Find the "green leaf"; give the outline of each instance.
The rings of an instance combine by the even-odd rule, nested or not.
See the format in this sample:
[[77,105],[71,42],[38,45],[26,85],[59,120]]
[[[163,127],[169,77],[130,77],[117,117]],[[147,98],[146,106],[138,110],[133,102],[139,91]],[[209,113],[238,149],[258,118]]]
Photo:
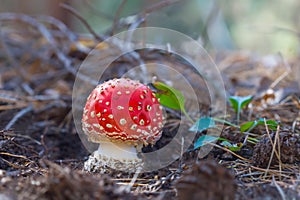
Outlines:
[[203,146],[207,144],[215,141],[219,139],[219,137],[212,136],[206,135],[202,135],[204,136],[199,137],[195,143],[194,144],[194,149],[196,149]]
[[232,151],[240,151],[240,150],[242,147],[242,145],[236,144],[232,144],[228,141],[224,141],[220,144],[223,146],[227,148]]
[[[274,120],[266,120],[266,123],[269,128],[273,130],[277,130],[278,122],[277,122]],[[260,118],[258,122],[259,125],[264,125],[265,123],[265,119],[264,118]]]
[[249,143],[256,144],[259,140],[259,139],[252,137],[249,136],[247,140]]
[[251,96],[247,96],[243,97],[239,96],[230,96],[229,98],[229,102],[230,100],[231,105],[235,111],[236,113],[250,103],[253,97]]
[[194,121],[189,117],[189,116],[186,111],[184,106],[185,102],[185,99],[183,94],[178,90],[161,82],[155,82],[154,81],[153,86],[159,91],[155,93],[156,97],[160,99],[160,104],[166,107],[176,110],[181,110],[186,117],[192,122]]
[[167,85],[161,82],[154,82],[153,85],[159,91],[155,94],[157,98],[160,98],[160,102],[162,105],[172,109],[179,110],[181,110],[184,105],[185,100],[183,94],[179,91],[170,86]]
[[230,102],[232,107],[235,111],[237,115],[237,120],[239,124],[240,114],[241,110],[247,106],[251,101],[253,97],[251,96],[247,96],[243,97],[239,96],[230,96],[229,99]]
[[258,123],[255,119],[254,121],[250,121],[245,123],[240,126],[240,130],[241,132],[245,132],[249,130],[251,130],[255,127],[256,127]]
[[[259,120],[250,121],[245,123],[240,126],[240,131],[243,132],[250,131],[254,128],[259,125],[265,125],[265,120],[264,118],[260,118]],[[269,128],[273,130],[277,130],[278,123],[274,120],[266,120],[266,123]]]
[[216,127],[214,119],[209,117],[204,117],[200,118],[192,127],[190,127],[189,131],[197,132],[201,132],[210,128],[214,128]]
[[236,128],[240,128],[241,127],[230,122],[223,119],[215,118],[213,118],[215,122],[219,122],[225,124]]

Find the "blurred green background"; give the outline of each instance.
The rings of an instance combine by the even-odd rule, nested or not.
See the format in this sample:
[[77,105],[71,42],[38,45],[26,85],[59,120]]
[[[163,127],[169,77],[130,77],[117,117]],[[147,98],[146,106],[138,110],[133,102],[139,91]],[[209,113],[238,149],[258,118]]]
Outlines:
[[[80,21],[68,12],[60,7],[59,3],[66,3],[78,10],[81,14],[97,33],[105,34],[112,33],[111,25],[121,19],[127,21],[132,20],[127,16],[137,16],[141,17],[146,16],[145,21],[141,26],[155,26],[168,28],[182,32],[199,41],[209,50],[245,50],[260,54],[272,54],[280,52],[287,57],[293,57],[298,56],[299,52],[300,11],[300,0],[245,0],[241,1],[227,0],[183,0],[175,2],[169,1],[147,0],[129,0],[125,1],[119,0],[51,0],[0,0],[0,12],[20,12],[32,15],[52,15],[62,20],[73,30],[80,33],[88,33],[86,29]],[[122,28],[115,28],[113,32],[116,33],[127,28],[127,26]],[[146,15],[145,16],[145,12],[150,12]]]

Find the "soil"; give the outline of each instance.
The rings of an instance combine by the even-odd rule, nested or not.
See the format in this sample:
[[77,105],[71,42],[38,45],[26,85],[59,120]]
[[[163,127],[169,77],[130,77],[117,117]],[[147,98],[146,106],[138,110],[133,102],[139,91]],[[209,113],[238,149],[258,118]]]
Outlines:
[[[166,167],[150,172],[135,175],[113,170],[108,174],[91,173],[83,170],[83,164],[90,154],[83,144],[75,127],[72,112],[72,91],[77,70],[91,49],[99,42],[95,39],[82,36],[70,37],[70,33],[53,24],[43,24],[38,21],[29,29],[21,29],[29,23],[18,19],[3,21],[0,45],[0,191],[0,199],[150,199],[188,199],[185,194],[198,194],[189,198],[205,197],[211,199],[300,199],[300,120],[299,59],[295,58],[287,61],[279,55],[271,55],[268,62],[263,57],[243,52],[210,52],[211,57],[220,69],[228,95],[253,96],[252,103],[241,112],[240,123],[264,118],[278,121],[280,125],[275,131],[259,125],[248,133],[254,142],[245,141],[247,134],[240,132],[239,128],[226,124],[221,128],[221,136],[234,144],[242,146],[239,150],[231,150],[220,141],[208,145],[213,147],[209,154],[200,158],[199,149],[193,149],[193,142],[202,135],[207,134],[206,130],[196,133],[187,151],[178,159]],[[193,70],[190,65],[167,52],[148,50],[137,52],[141,60],[171,65],[184,75],[195,89],[198,97],[203,97],[199,103],[200,113],[193,113],[187,98],[186,105],[191,116],[195,119],[201,115],[209,115],[211,109],[207,86],[202,77]],[[180,121],[180,111],[166,109],[167,121],[163,130],[163,135],[156,145],[144,147],[142,152],[151,152],[163,147],[175,138],[180,122],[186,131],[192,125],[184,116]],[[129,55],[119,57],[105,73],[105,79],[119,76],[140,62]],[[235,112],[228,103],[226,120],[237,125]],[[176,80],[168,79],[159,80],[170,83],[176,88]],[[150,71],[149,76],[154,75],[160,71]],[[183,141],[174,141],[180,145]]]

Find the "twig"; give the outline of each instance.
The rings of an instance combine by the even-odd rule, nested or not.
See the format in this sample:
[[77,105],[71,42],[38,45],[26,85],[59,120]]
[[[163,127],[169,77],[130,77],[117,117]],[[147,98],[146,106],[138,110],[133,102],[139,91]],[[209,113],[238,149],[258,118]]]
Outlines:
[[285,195],[283,190],[282,189],[277,183],[274,177],[274,174],[272,177],[272,184],[273,182],[275,186],[278,191],[279,192],[282,199],[282,200],[286,200],[286,195]]
[[[118,9],[114,18],[113,24],[111,29],[109,33],[114,34],[117,26],[129,26],[129,30],[132,30],[138,27],[144,22],[146,18],[149,13],[153,12],[168,6],[175,3],[180,2],[180,0],[164,0],[154,4],[140,12],[129,16],[124,18],[119,19],[120,12],[123,8],[124,4],[128,1],[124,0],[123,0]],[[117,20],[118,18],[118,22]]]
[[18,112],[9,122],[5,127],[4,130],[7,130],[11,128],[18,120],[19,119],[27,113],[31,111],[32,111],[32,107],[31,105],[27,107]]
[[[132,51],[131,47],[130,49],[130,42],[132,41],[132,37],[133,31],[130,31],[127,37],[127,40],[125,44],[123,42],[121,47],[118,43],[114,42],[114,45],[123,51],[124,50],[131,50],[129,56],[133,58],[134,58],[134,60],[138,61],[141,69],[142,78],[144,83],[146,83],[147,71],[147,70],[146,66],[144,62],[141,58],[140,54],[135,51]],[[129,30],[132,30],[136,28],[143,22],[144,22],[146,15],[157,10],[175,3],[181,1],[179,0],[163,0],[165,1],[161,1],[145,9],[141,12],[135,15],[139,20],[137,20],[137,22],[130,25]],[[126,1],[122,1],[125,3],[126,3]],[[120,5],[120,9],[122,9],[121,7]]]
[[21,134],[17,134],[12,132],[13,133],[7,132],[5,132],[2,134],[13,137],[18,137],[27,139],[31,140],[36,143],[36,144],[41,145],[41,143],[35,139],[31,137],[28,135]]
[[72,32],[66,25],[59,20],[58,20],[55,18],[51,16],[38,16],[38,18],[37,19],[48,23],[56,27],[61,31],[59,32],[65,33],[65,35],[70,41],[74,42],[78,39],[77,35]]
[[112,30],[111,34],[114,35],[115,33],[115,31],[117,27],[121,12],[122,11],[124,7],[127,2],[127,0],[122,0],[122,1],[118,8],[114,17],[112,28]]
[[28,76],[26,72],[23,68],[19,68],[17,67],[21,65],[19,63],[12,54],[7,45],[6,46],[6,42],[4,40],[4,34],[2,30],[1,32],[2,28],[2,25],[0,21],[0,43],[2,47],[3,48],[5,53],[6,53],[8,60],[12,66],[13,67],[16,69],[17,74],[23,78],[23,79],[27,79],[28,81]]
[[150,7],[147,8],[142,11],[142,13],[145,14],[143,15],[148,14],[152,12],[157,11],[157,10],[168,6],[181,1],[182,0],[163,0],[165,1],[160,1],[157,3],[156,3]]
[[58,160],[53,160],[53,162],[58,163],[61,165],[64,163],[68,163],[77,162],[79,163],[86,160],[84,159],[67,159],[61,160],[62,159]]
[[86,6],[96,15],[107,20],[113,20],[113,16],[100,11],[101,10],[96,9],[94,5],[91,5],[93,4],[89,1],[91,0],[84,0],[84,6]]
[[0,111],[3,110],[9,110],[13,109],[26,107],[28,106],[28,102],[24,99],[22,98],[18,95],[16,93],[4,90],[0,90],[0,102],[4,102],[9,104],[7,105],[0,105]]
[[17,104],[13,105],[0,105],[0,111],[5,110],[9,110],[13,109],[22,108],[26,107],[26,105],[22,104]]
[[137,20],[135,22],[130,25],[128,30],[133,30],[137,28],[144,22],[145,22],[145,20],[146,16],[142,17],[137,18]]
[[99,81],[93,80],[91,80],[91,78],[79,73],[77,73],[77,70],[71,65],[72,63],[70,59],[62,52],[58,46],[56,41],[52,35],[43,24],[39,23],[36,19],[24,14],[8,13],[1,13],[0,16],[0,21],[3,20],[9,20],[20,21],[24,23],[28,24],[36,28],[42,35],[47,41],[50,46],[53,50],[58,59],[63,63],[66,70],[75,76],[82,80],[90,83],[93,85],[97,85]]
[[[127,41],[120,40],[119,38],[113,37],[108,41],[111,42],[112,47],[114,47],[121,51],[124,55],[124,53],[129,53],[123,57],[125,57],[127,59],[131,62],[133,62],[132,59],[138,62],[138,63],[141,68],[142,74],[141,73],[142,82],[147,83],[147,71],[146,66],[139,53],[132,48],[132,41],[131,41],[127,39]],[[134,71],[130,70],[129,73]]]
[[[112,178],[111,180],[118,182],[121,181],[125,182],[129,182],[133,179],[131,178]],[[137,181],[147,181],[150,179],[144,178],[136,178]]]
[[8,161],[8,160],[5,159],[1,157],[0,158],[1,159],[7,164],[12,167],[16,169],[18,169],[22,168],[22,167],[18,165]]
[[69,5],[64,3],[60,3],[60,7],[61,7],[72,14],[80,20],[87,29],[94,37],[98,42],[103,41],[106,39],[96,33],[85,19],[81,16],[79,12]]
[[34,95],[34,91],[30,86],[28,83],[25,82],[21,84],[22,87],[25,92],[29,95]]
[[3,101],[7,103],[15,103],[21,100],[21,97],[17,94],[11,91],[4,90],[0,90],[0,101]]

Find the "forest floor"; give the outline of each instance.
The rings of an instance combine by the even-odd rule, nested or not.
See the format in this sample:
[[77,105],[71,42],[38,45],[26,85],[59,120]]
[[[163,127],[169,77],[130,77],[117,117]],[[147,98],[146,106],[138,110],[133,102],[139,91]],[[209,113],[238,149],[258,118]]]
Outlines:
[[[137,174],[128,174],[116,171],[104,175],[83,171],[83,164],[90,154],[83,145],[74,124],[72,112],[72,92],[77,70],[90,51],[98,43],[97,38],[78,37],[61,24],[50,20],[39,21],[14,15],[4,17],[0,36],[0,199],[169,199],[184,198],[185,193],[193,193],[208,199],[222,199],[233,194],[236,199],[300,199],[300,58],[286,60],[280,54],[261,56],[248,52],[211,52],[210,55],[220,70],[228,96],[253,96],[250,104],[241,111],[240,124],[261,119],[262,124],[245,133],[236,125],[236,113],[228,102],[226,120],[232,123],[222,126],[221,135],[231,146],[221,141],[209,144],[213,146],[212,151],[203,158],[198,157],[199,149],[194,149],[192,144],[188,151],[170,165],[152,172]],[[173,63],[173,58],[170,54],[148,49],[146,53],[138,52],[141,60],[175,65],[178,69],[185,72],[184,76],[191,81],[195,75],[189,68],[188,63]],[[168,118],[160,140],[154,147],[145,147],[143,151],[152,151],[164,146],[174,138],[180,119],[177,111],[167,111]],[[138,64],[136,60],[132,60],[122,57],[114,63],[107,77],[120,77],[125,71]],[[203,113],[208,113],[209,103],[204,99],[200,106],[203,108]],[[195,134],[195,140],[206,134],[205,130]],[[269,128],[266,120],[276,123],[275,129]],[[199,166],[200,173],[193,172],[193,166]],[[191,126],[187,121],[185,126]],[[218,183],[222,189],[217,188]]]

